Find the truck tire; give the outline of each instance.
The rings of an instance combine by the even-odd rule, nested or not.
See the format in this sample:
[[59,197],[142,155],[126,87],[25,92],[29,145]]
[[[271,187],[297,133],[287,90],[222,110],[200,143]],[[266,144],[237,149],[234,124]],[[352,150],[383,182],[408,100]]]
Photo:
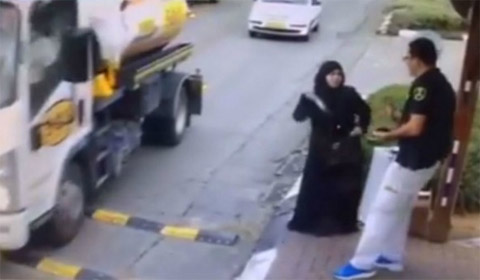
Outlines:
[[72,241],[79,232],[84,220],[85,204],[84,184],[82,178],[81,170],[78,165],[71,163],[66,169],[60,186],[55,208],[53,209],[51,218],[40,230],[40,234],[43,241],[46,241],[50,245],[56,247],[60,247],[65,245]]
[[174,105],[174,118],[166,119],[165,122],[164,144],[171,146],[175,146],[181,143],[187,127],[190,121],[190,114],[188,106],[188,98],[185,87],[182,87],[180,92]]
[[176,146],[181,143],[187,127],[190,123],[191,114],[190,113],[186,88],[182,87],[177,97],[168,102],[168,106],[173,106],[173,116],[167,117],[160,117],[154,115],[147,117],[143,125],[144,135],[144,142],[147,144],[159,145]]

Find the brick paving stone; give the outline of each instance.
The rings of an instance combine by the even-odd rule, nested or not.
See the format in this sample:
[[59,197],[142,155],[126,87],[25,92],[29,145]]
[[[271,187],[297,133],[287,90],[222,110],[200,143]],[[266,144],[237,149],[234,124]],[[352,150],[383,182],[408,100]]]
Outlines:
[[[355,248],[359,235],[340,236],[327,238],[318,238],[292,233],[288,233],[285,242],[278,249],[278,255],[267,278],[271,280],[329,280],[334,270],[339,266],[345,263],[351,256]],[[430,279],[453,280],[473,280],[480,279],[480,248],[466,248],[452,243],[442,244],[435,244],[415,238],[410,238],[407,249],[406,270],[401,273],[380,272],[376,279],[386,279],[425,280]]]

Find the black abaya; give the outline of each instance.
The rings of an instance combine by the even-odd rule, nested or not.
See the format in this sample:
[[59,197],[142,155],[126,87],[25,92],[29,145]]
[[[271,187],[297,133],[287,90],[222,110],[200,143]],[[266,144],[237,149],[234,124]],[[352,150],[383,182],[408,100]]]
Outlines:
[[[298,121],[310,120],[312,128],[310,139],[308,155],[295,211],[293,219],[289,222],[289,228],[296,231],[313,234],[319,236],[324,236],[354,232],[357,228],[357,211],[362,191],[362,162],[328,166],[326,159],[328,155],[324,152],[337,140],[343,137],[347,137],[357,124],[365,132],[370,122],[370,110],[368,106],[353,88],[343,87],[330,95],[335,93],[334,104],[331,99],[325,103],[331,112],[322,111],[312,99],[303,95],[294,112],[294,119]],[[361,150],[360,137],[356,137],[355,146]]]

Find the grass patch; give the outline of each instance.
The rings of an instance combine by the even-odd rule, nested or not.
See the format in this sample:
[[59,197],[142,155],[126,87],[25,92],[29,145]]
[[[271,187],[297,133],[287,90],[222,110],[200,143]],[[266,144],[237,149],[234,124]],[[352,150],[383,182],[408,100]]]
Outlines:
[[374,129],[381,127],[394,127],[396,124],[388,112],[387,107],[391,105],[396,108],[402,108],[405,101],[406,101],[408,94],[409,86],[403,85],[392,85],[383,88],[373,94],[369,97],[368,102],[372,109],[372,124],[371,128]]
[[[465,210],[472,212],[476,212],[480,211],[480,99],[477,103],[477,112],[474,120],[474,124],[472,134],[472,138],[469,147],[466,165],[461,182],[461,193],[459,202],[461,206]],[[396,123],[390,116],[389,112],[385,109],[391,104],[397,108],[402,108],[407,97],[409,86],[405,85],[392,85],[383,88],[371,95],[368,101],[372,110],[372,123],[371,128],[372,130],[379,127],[395,127]],[[366,141],[363,143],[367,157],[367,161],[366,169],[369,168],[374,145]]]
[[392,28],[396,30],[405,29],[412,29],[416,30],[423,29],[429,29],[439,31],[445,31],[449,32],[462,31],[466,30],[466,21],[455,11],[450,2],[450,0],[394,0],[392,4],[387,9],[387,13],[392,12]]

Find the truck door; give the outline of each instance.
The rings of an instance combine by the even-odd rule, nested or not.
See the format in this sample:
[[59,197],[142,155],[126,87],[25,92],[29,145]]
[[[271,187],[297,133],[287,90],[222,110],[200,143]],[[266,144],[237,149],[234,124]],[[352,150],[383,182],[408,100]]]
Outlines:
[[29,210],[31,220],[53,208],[64,165],[72,150],[88,133],[89,125],[85,117],[87,113],[87,107],[91,99],[85,86],[71,84],[63,81],[62,63],[60,59],[61,39],[63,33],[76,26],[76,4],[74,0],[55,0],[53,1],[37,1],[32,4],[29,17],[30,29],[30,37],[28,49],[28,80],[29,96],[28,101],[30,140],[26,170]]

